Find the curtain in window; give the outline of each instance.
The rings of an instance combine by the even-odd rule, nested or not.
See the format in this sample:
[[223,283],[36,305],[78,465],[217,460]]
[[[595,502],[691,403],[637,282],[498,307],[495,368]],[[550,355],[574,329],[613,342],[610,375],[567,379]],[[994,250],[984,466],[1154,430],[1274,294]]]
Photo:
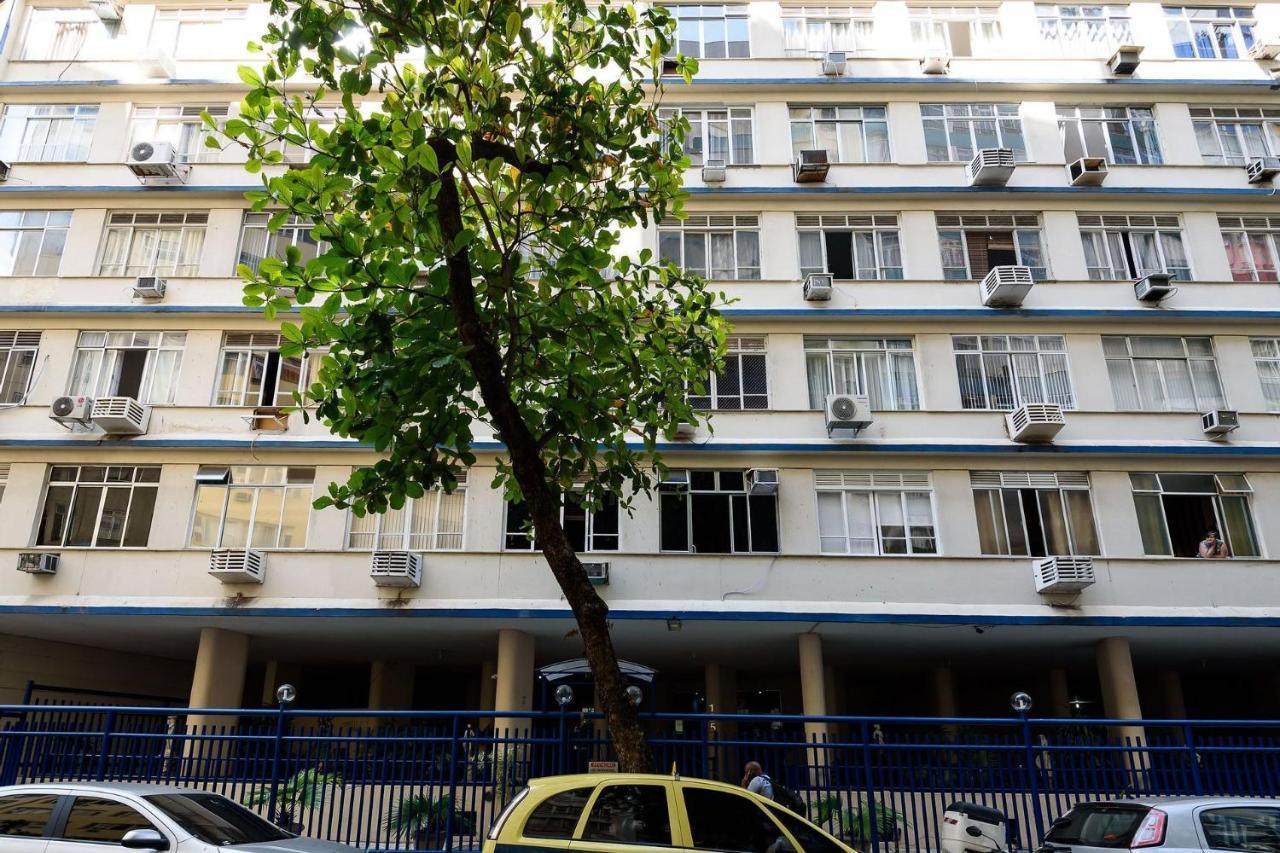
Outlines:
[[828,356],[824,353],[807,355],[807,376],[809,391],[810,407],[814,409],[822,409],[825,405],[826,397],[832,387],[832,379]]
[[906,501],[908,528],[911,539],[911,549],[913,553],[936,553],[936,542],[931,500],[928,493],[906,493]]
[[155,350],[148,354],[150,373],[148,380],[141,391],[144,403],[173,403],[182,351],[177,349],[171,350]]
[[1271,410],[1275,411],[1280,409],[1280,360],[1257,361],[1260,379],[1265,397]]
[[1246,243],[1246,235],[1242,232],[1235,232],[1223,231],[1223,242],[1228,258],[1234,281],[1253,281],[1254,277],[1251,261],[1251,254]]
[[1214,361],[1205,359],[1194,359],[1189,362],[1198,401],[1197,408],[1212,408],[1225,407],[1225,396],[1222,389]]
[[1066,408],[1074,408],[1074,399],[1068,366],[1067,355],[1063,353],[1045,353],[1040,356],[1043,367],[1047,401]]
[[823,553],[845,553],[848,547],[848,542],[845,529],[845,512],[842,493],[837,492],[819,492],[817,496],[820,546]]
[[1178,280],[1190,280],[1190,268],[1189,261],[1185,252],[1181,235],[1173,232],[1160,232],[1159,237],[1165,260],[1165,271]]
[[1248,242],[1258,281],[1277,282],[1277,265],[1273,247],[1274,234],[1253,233],[1248,235]]
[[821,232],[815,231],[800,231],[799,236],[799,244],[801,273],[805,275],[812,273],[820,273],[825,271],[825,262],[823,257]]

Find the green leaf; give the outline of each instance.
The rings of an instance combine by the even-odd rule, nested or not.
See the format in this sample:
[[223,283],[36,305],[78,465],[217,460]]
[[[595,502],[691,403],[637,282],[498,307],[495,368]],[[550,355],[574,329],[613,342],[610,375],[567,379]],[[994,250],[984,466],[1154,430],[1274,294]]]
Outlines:
[[522,19],[519,11],[513,11],[507,15],[505,30],[506,40],[510,43],[514,44],[518,39],[522,25]]

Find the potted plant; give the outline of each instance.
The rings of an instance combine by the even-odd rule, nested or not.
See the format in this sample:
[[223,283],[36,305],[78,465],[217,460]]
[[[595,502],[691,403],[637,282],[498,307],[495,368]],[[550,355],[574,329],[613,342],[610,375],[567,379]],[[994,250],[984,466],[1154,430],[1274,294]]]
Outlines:
[[386,828],[397,837],[411,836],[414,849],[430,849],[431,836],[445,831],[452,811],[452,834],[470,835],[474,830],[474,821],[471,815],[455,809],[452,797],[446,796],[435,799],[425,794],[403,797],[392,809],[385,823]]
[[[293,775],[278,788],[276,798],[276,814],[269,816],[277,825],[294,832],[302,832],[304,826],[296,819],[300,810],[311,810],[321,804],[330,787],[342,786],[340,774],[323,772],[313,767]],[[253,807],[267,805],[270,801],[270,786],[263,786],[246,795],[242,802],[247,806]]]

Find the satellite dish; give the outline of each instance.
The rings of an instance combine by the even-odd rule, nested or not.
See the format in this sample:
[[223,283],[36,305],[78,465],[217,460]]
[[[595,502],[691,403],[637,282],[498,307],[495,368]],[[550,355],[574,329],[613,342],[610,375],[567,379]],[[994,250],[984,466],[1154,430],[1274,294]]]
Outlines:
[[149,142],[141,142],[134,145],[131,150],[131,159],[138,161],[146,161],[151,159],[155,152],[153,144]]

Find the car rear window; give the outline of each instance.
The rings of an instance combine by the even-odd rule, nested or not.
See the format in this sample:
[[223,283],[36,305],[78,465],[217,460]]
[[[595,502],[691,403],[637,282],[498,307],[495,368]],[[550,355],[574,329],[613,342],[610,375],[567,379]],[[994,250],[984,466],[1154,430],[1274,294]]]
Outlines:
[[1150,807],[1130,804],[1089,804],[1076,807],[1054,824],[1046,836],[1046,841],[1058,843],[1105,848],[1126,848]]
[[583,809],[590,798],[594,787],[583,787],[560,792],[548,798],[536,807],[525,822],[523,836],[527,838],[562,839],[571,839]]

